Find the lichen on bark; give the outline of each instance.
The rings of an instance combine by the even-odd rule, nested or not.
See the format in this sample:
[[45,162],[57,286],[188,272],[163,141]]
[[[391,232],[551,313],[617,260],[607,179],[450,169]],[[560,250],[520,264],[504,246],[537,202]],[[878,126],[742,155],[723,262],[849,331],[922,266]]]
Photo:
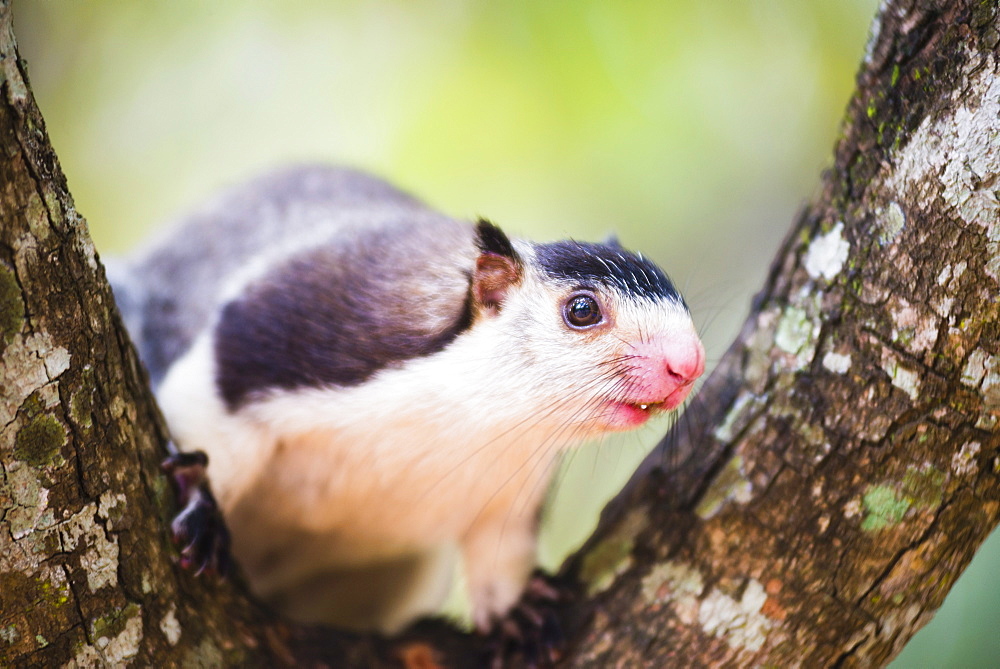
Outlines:
[[[1000,79],[996,57],[996,3],[888,2],[881,9],[835,159],[821,193],[792,230],[744,331],[708,383],[686,431],[668,444],[681,453],[681,466],[655,483],[664,503],[652,507],[651,527],[663,528],[636,543],[636,554],[651,552],[697,575],[705,586],[696,593],[658,600],[663,633],[645,640],[644,661],[657,666],[730,662],[737,664],[879,664],[891,658],[936,609],[962,566],[997,522],[1000,494],[995,463],[999,450],[993,360],[1000,349],[996,273],[998,210],[994,181],[1000,167]],[[762,583],[768,595],[752,613],[767,616],[760,645],[715,644],[694,621],[724,601],[727,615],[737,619],[743,588]],[[589,639],[602,639],[617,618],[644,615],[624,584],[595,619]],[[620,646],[590,644],[581,656],[594,667],[614,661]],[[659,563],[623,574],[621,581],[639,578],[647,593]],[[649,493],[649,480],[635,482],[635,499]],[[727,600],[711,595],[718,583]]]
[[[572,666],[865,665],[885,663],[929,617],[1000,515],[998,418],[1000,413],[1000,307],[996,303],[1000,242],[995,180],[1000,167],[1000,82],[996,53],[1000,35],[996,3],[892,0],[881,8],[835,156],[820,193],[790,231],[743,331],[682,421],[605,514],[601,529],[563,571],[576,595],[559,610],[571,643],[564,663]],[[165,436],[134,354],[120,326],[84,223],[74,208],[16,53],[7,0],[0,0],[0,141],[8,158],[0,164],[0,341],[3,347],[0,411],[0,664],[264,665],[327,662],[347,666],[396,666],[412,657],[463,665],[482,654],[477,639],[431,622],[395,640],[311,630],[269,619],[231,583],[197,579],[175,568],[165,529],[174,501],[158,469]]]

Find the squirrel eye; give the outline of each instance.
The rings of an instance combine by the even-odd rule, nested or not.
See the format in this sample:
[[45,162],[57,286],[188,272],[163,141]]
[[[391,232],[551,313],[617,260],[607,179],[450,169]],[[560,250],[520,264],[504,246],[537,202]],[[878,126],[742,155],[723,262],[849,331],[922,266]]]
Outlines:
[[601,322],[602,317],[598,303],[591,295],[577,295],[570,298],[566,303],[564,310],[564,316],[566,321],[571,327],[578,328],[583,328],[595,325]]

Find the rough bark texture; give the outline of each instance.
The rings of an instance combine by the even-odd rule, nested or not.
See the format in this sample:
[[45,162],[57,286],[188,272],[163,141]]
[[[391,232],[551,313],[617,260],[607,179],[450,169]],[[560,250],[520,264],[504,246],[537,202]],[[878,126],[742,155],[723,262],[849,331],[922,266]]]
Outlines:
[[117,666],[128,660],[145,666],[244,664],[273,664],[287,655],[281,644],[281,626],[267,631],[257,623],[264,617],[231,586],[194,578],[175,567],[166,527],[174,506],[171,492],[157,465],[163,456],[164,431],[134,353],[121,326],[83,219],[77,214],[16,52],[7,1],[0,3],[0,185],[0,475],[0,666]]
[[1000,499],[997,421],[1000,416],[1000,350],[997,295],[1000,258],[996,177],[1000,171],[1000,91],[996,2],[888,2],[881,11],[822,193],[789,234],[746,327],[700,395],[702,400],[672,444],[687,458],[670,472],[639,476],[607,525],[612,533],[578,560],[576,569],[599,587],[597,556],[612,555],[617,569],[635,563],[603,599],[574,661],[584,666],[677,666],[723,664],[790,666],[877,665],[888,661],[931,616],[997,520]]
[[[746,326],[683,420],[607,513],[597,534],[565,567],[578,597],[563,609],[571,666],[872,665],[886,662],[928,620],[1000,514],[998,419],[1000,415],[1000,229],[995,181],[1000,169],[1000,80],[996,53],[1000,31],[996,2],[887,2],[880,12],[824,190],[790,232]],[[3,354],[0,405],[0,665],[110,664],[183,665],[322,663],[333,666],[470,664],[478,641],[432,622],[395,641],[298,628],[269,620],[233,586],[191,577],[175,568],[165,528],[174,501],[157,467],[162,454],[162,427],[118,318],[81,218],[77,215],[16,55],[7,3],[0,1],[0,141],[5,155],[0,167],[0,333]]]

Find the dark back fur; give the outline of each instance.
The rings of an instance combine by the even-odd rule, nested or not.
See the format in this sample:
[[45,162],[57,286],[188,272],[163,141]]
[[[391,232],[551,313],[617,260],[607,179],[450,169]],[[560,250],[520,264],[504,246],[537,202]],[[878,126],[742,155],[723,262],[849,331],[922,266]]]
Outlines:
[[333,245],[322,246],[292,257],[225,306],[215,332],[215,352],[218,387],[229,408],[234,410],[258,394],[274,389],[356,385],[381,369],[441,350],[471,323],[472,311],[469,301],[469,271],[474,261],[471,228],[442,221],[432,226],[394,225],[363,230]]
[[[439,226],[447,232],[438,236],[443,244],[454,244],[466,255],[473,253],[470,233],[454,232],[467,227],[430,210],[416,199],[371,176],[344,169],[308,165],[270,174],[229,190],[189,216],[154,243],[149,250],[132,258],[127,269],[129,281],[139,285],[128,292],[134,298],[122,305],[133,338],[156,386],[172,363],[188,349],[197,333],[207,326],[220,307],[220,294],[226,280],[261,252],[304,235],[319,237],[344,234],[347,229]],[[351,264],[352,271],[365,275],[378,272],[381,260],[370,252],[355,259],[339,258],[339,262]]]

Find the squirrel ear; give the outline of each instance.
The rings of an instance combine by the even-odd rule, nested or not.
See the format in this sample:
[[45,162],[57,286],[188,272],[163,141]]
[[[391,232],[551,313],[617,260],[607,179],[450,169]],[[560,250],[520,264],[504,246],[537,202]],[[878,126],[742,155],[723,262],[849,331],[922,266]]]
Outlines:
[[510,288],[520,282],[523,268],[522,262],[505,233],[498,227],[484,219],[480,219],[476,226],[476,242],[479,252],[472,278],[472,294],[476,302],[488,313],[492,315],[498,313]]
[[483,218],[479,218],[476,224],[476,244],[481,253],[490,253],[506,257],[519,263],[519,259],[507,235],[497,226]]

